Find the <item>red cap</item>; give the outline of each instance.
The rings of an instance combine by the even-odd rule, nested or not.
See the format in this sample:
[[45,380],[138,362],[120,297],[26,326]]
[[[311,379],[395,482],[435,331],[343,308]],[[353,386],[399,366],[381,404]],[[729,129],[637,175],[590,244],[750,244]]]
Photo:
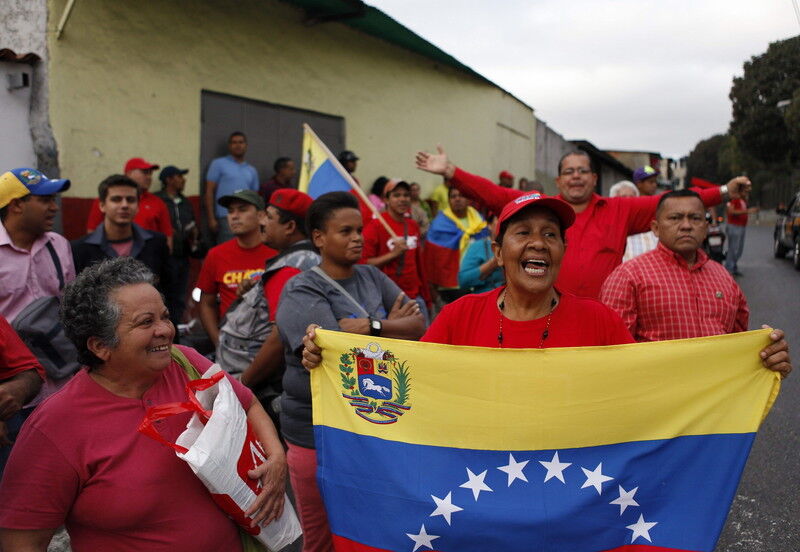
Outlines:
[[292,188],[280,188],[272,193],[270,200],[270,205],[304,219],[313,200],[308,194]]
[[507,178],[514,179],[514,175],[508,171],[504,170],[499,174],[499,178]]
[[154,170],[159,168],[159,165],[150,163],[139,157],[135,157],[128,160],[125,165],[124,172],[127,173],[133,170],[138,169],[145,170],[149,169]]
[[503,209],[498,219],[496,233],[498,232],[503,223],[524,208],[534,205],[546,208],[554,211],[560,221],[563,232],[574,223],[576,215],[573,209],[569,204],[557,197],[543,195],[537,192],[527,194],[523,195],[507,203]]

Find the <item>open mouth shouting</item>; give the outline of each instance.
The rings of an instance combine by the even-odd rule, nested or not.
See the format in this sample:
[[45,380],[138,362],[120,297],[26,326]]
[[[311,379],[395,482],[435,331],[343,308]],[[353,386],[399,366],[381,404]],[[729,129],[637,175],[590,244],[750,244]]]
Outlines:
[[550,263],[543,259],[526,259],[521,262],[521,265],[525,273],[534,276],[543,276],[547,271],[550,265]]

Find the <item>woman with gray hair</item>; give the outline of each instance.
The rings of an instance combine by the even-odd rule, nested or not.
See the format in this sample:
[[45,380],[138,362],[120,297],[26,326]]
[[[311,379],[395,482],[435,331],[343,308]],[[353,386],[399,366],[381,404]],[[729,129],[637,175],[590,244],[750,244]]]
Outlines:
[[[655,248],[659,240],[652,231],[627,236],[625,252],[621,261],[625,262],[637,256],[647,252]],[[638,197],[640,193],[636,185],[630,181],[624,180],[618,182],[611,187],[609,191],[609,197]]]
[[[151,273],[144,264],[129,257],[120,257],[88,267],[64,290],[62,317],[66,332],[77,348],[80,361],[86,365],[63,389],[40,405],[26,423],[15,446],[0,487],[0,547],[4,550],[45,550],[56,528],[65,524],[75,550],[209,550],[242,550],[237,527],[214,502],[210,493],[184,462],[169,449],[136,431],[149,406],[185,400],[188,375],[180,363],[188,360],[202,375],[211,363],[193,349],[172,345],[175,331]],[[249,390],[234,380],[230,380],[255,432],[267,452],[268,460],[247,473],[252,479],[259,479],[263,489],[248,512],[256,523],[268,523],[282,513],[286,467],[285,454],[272,422]],[[188,413],[157,422],[158,431],[173,442],[188,424]]]

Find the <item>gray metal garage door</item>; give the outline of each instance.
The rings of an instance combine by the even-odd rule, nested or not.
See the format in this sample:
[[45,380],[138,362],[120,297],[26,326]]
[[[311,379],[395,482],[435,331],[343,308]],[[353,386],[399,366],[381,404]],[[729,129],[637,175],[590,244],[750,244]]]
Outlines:
[[331,115],[204,90],[201,101],[201,193],[204,192],[205,176],[209,164],[214,158],[227,155],[227,139],[232,131],[243,131],[248,139],[248,151],[245,159],[257,169],[261,182],[268,180],[273,174],[273,163],[278,157],[285,156],[294,159],[299,171],[302,142],[302,124],[307,122],[335,155],[345,148],[345,129],[343,117]]

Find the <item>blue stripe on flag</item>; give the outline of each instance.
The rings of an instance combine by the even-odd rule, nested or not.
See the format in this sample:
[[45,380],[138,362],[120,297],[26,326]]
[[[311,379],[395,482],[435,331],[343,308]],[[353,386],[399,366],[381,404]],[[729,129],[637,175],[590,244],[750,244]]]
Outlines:
[[[551,451],[482,451],[407,444],[354,434],[324,426],[315,426],[319,468],[318,477],[333,533],[370,546],[391,550],[411,550],[414,544],[406,534],[418,534],[423,523],[428,534],[441,537],[433,542],[437,551],[482,552],[493,550],[596,552],[630,544],[635,531],[627,527],[638,523],[641,515],[645,523],[656,522],[649,530],[650,543],[640,535],[633,543],[689,550],[712,551],[725,519],[755,434],[702,435]],[[492,491],[480,490],[476,501],[473,490],[461,486],[468,481],[467,468],[477,476],[486,471],[483,481]],[[552,462],[557,451],[560,462],[572,464],[560,472],[565,484],[555,476],[545,482],[548,471],[540,462]],[[614,478],[600,483],[601,495],[593,485],[584,486],[590,478],[582,468],[593,472],[602,463],[599,474]],[[516,463],[528,462],[521,470],[527,482],[497,468],[511,464],[510,453]],[[443,501],[450,495],[441,511],[451,510],[449,524],[444,514],[432,515],[438,507],[432,496]],[[623,499],[620,485],[631,499]]]
[[330,160],[327,160],[316,169],[311,177],[308,188],[308,195],[315,199],[320,196],[326,193],[336,191],[342,191],[349,192],[351,187],[347,180],[339,173]]

